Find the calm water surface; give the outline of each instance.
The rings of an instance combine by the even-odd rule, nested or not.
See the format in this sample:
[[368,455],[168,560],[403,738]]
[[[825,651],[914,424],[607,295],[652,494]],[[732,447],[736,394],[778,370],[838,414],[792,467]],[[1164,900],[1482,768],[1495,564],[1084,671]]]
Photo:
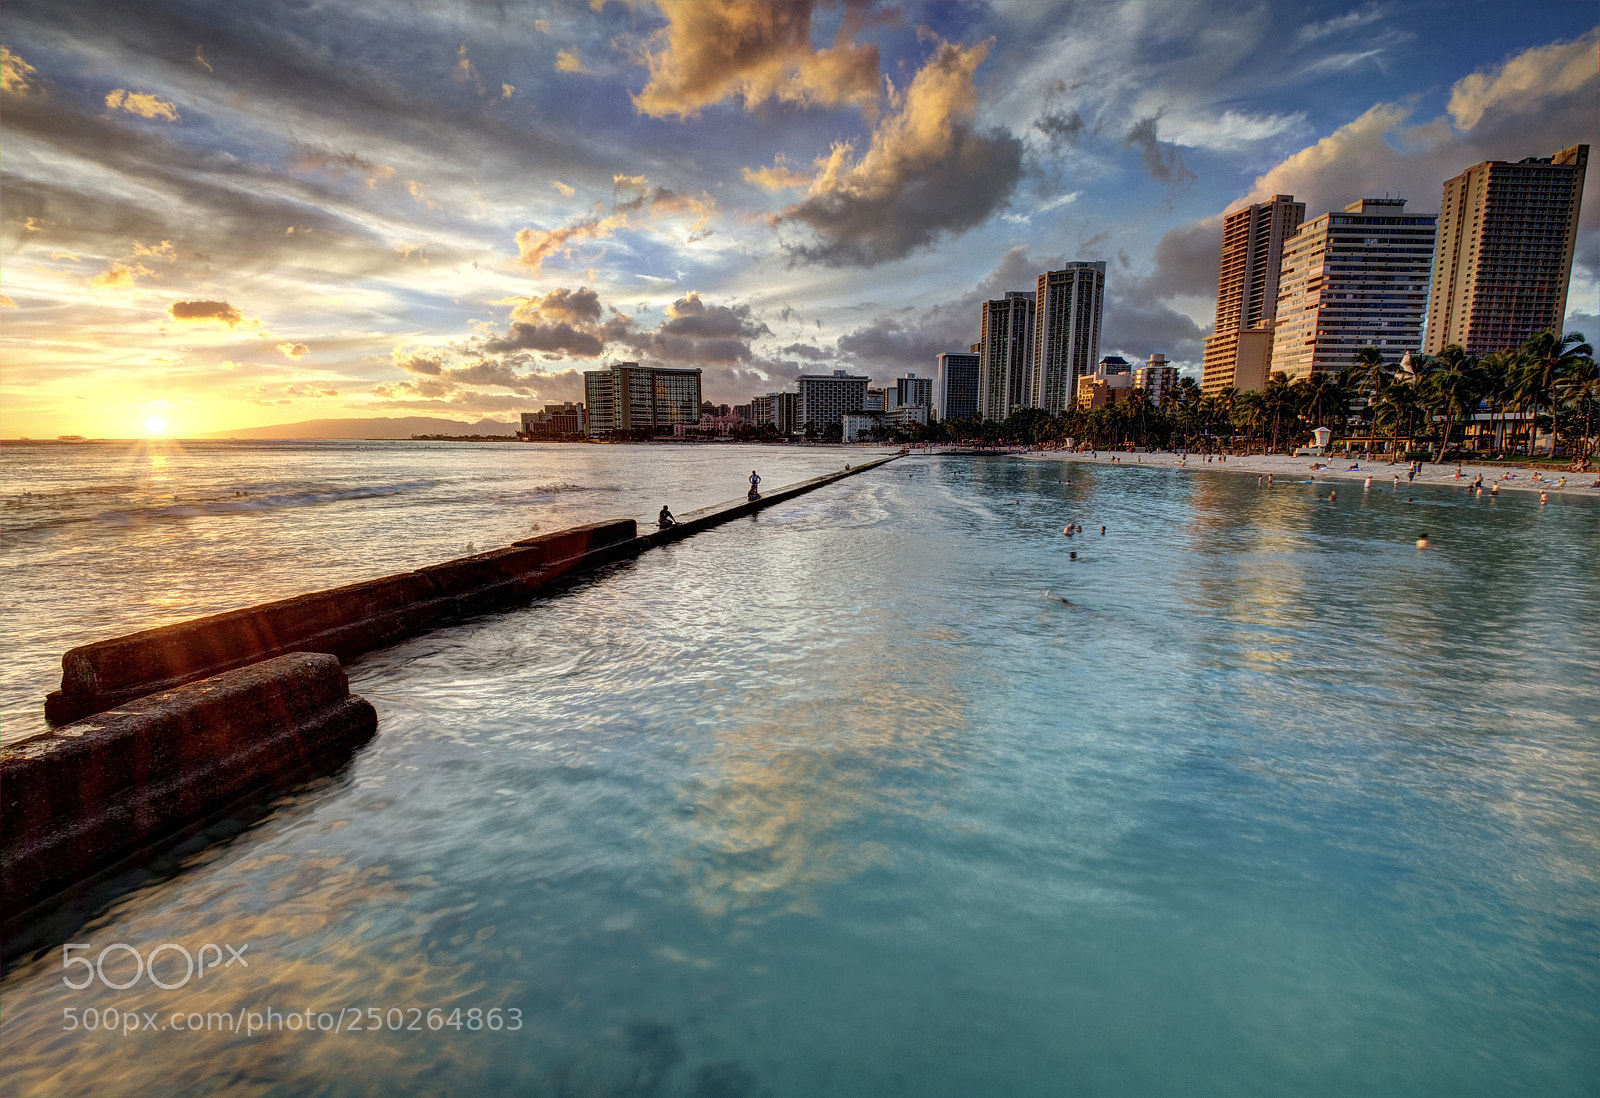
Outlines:
[[[1593,658],[1600,645],[1600,539],[1594,505],[1413,489],[1415,504],[1381,493],[1319,504],[1312,484],[1258,489],[1252,477],[1026,459],[909,459],[629,562],[557,598],[427,635],[351,665],[352,686],[379,707],[380,733],[342,773],[304,790],[235,841],[194,856],[186,872],[128,895],[72,940],[94,944],[249,943],[249,961],[180,988],[66,989],[58,952],[17,963],[5,978],[0,1090],[7,1094],[1056,1095],[1593,1095],[1600,1067],[1600,707]],[[64,1009],[148,1013],[367,1010],[520,1010],[520,1029],[344,1032],[63,1032]],[[744,455],[707,456],[706,480],[737,483]],[[431,542],[433,559],[478,532],[460,523]],[[560,480],[597,486],[621,480],[598,467]],[[593,448],[596,463],[651,453]],[[478,546],[520,532],[511,516]],[[623,514],[660,506],[645,492]]]

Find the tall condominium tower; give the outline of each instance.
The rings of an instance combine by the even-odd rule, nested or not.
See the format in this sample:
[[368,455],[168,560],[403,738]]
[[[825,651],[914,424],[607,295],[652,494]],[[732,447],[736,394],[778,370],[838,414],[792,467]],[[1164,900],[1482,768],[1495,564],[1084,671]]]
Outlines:
[[982,307],[979,403],[979,417],[988,420],[1003,420],[1018,408],[1030,406],[1032,395],[1033,344],[1035,328],[1035,292],[1006,292],[1003,299],[986,301]]
[[1056,414],[1073,406],[1077,377],[1092,372],[1098,356],[1106,267],[1105,261],[1068,263],[1063,269],[1040,274],[1037,282],[1031,404]]
[[1225,217],[1214,334],[1205,341],[1202,389],[1209,396],[1230,388],[1251,392],[1265,386],[1272,345],[1283,243],[1296,231],[1305,215],[1305,203],[1295,202],[1292,195],[1274,195],[1271,200],[1234,210]]
[[1332,212],[1305,223],[1284,245],[1276,320],[1273,333],[1271,368],[1297,380],[1316,371],[1338,371],[1351,364],[1359,347],[1378,346],[1388,358],[1397,360],[1407,351],[1419,350],[1435,238],[1435,215],[1406,214],[1404,199],[1366,199],[1349,204],[1342,213]]
[[1513,347],[1542,330],[1562,331],[1589,146],[1575,145],[1546,158],[1529,158],[1516,163],[1486,160],[1444,183],[1424,351],[1433,354],[1454,343],[1477,355]]

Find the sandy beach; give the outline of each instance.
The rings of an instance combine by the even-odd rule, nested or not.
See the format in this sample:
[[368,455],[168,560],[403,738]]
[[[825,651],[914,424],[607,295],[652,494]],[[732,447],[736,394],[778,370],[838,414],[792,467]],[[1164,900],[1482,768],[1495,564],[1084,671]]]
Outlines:
[[[1500,492],[1549,493],[1552,499],[1575,496],[1600,499],[1600,490],[1594,487],[1600,475],[1594,472],[1572,474],[1532,468],[1462,464],[1459,469],[1455,463],[1423,464],[1420,474],[1407,483],[1407,464],[1403,461],[1392,464],[1383,459],[1372,461],[1337,456],[1328,458],[1258,455],[1207,460],[1204,456],[1191,454],[1185,463],[1179,454],[1166,451],[1135,454],[1102,451],[1095,455],[1045,451],[1030,453],[1029,457],[1104,465],[1137,465],[1172,469],[1257,475],[1270,474],[1279,481],[1351,481],[1361,486],[1370,475],[1374,490],[1393,490],[1397,474],[1401,488],[1458,488],[1465,491],[1481,473],[1486,495],[1496,483]],[[1565,487],[1556,487],[1562,476],[1566,479]],[[1543,480],[1530,479],[1539,472]]]

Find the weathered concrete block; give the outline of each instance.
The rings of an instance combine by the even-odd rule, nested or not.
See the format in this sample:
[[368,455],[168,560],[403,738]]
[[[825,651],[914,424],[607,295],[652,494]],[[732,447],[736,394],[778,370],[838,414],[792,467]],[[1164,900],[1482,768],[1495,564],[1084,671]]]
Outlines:
[[523,579],[538,570],[544,555],[543,547],[519,545],[491,551],[422,568],[417,571],[430,580],[439,595],[447,598],[458,596],[481,589]]
[[520,547],[538,547],[543,553],[546,567],[558,568],[561,562],[572,560],[608,547],[617,546],[637,537],[637,524],[632,518],[588,524],[517,541],[514,545]]
[[425,627],[439,609],[429,603],[437,594],[429,579],[416,573],[406,573],[209,616],[74,648],[63,657],[62,689],[46,700],[46,717],[54,724],[69,722],[127,700],[291,651],[322,651],[345,657],[389,644]]
[[279,774],[308,768],[317,760],[367,741],[376,730],[376,714],[370,703],[352,694],[336,656],[295,652],[142,698],[0,750],[0,885],[7,914],[15,912],[164,837],[199,822]]

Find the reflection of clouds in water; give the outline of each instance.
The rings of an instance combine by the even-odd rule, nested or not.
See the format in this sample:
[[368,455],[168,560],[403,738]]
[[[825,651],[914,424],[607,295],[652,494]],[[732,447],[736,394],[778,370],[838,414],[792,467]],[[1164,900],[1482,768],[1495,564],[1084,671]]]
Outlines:
[[[732,914],[745,921],[789,913],[817,914],[817,895],[826,886],[896,862],[894,851],[870,831],[873,818],[927,815],[937,809],[923,801],[911,783],[896,782],[895,771],[945,770],[952,740],[966,726],[965,703],[946,689],[939,698],[896,679],[906,669],[887,662],[888,638],[870,635],[828,654],[830,668],[817,676],[838,686],[841,704],[783,713],[781,702],[754,697],[752,708],[774,710],[755,719],[737,716],[715,730],[716,741],[681,797],[693,810],[672,822],[671,833],[679,847],[673,864],[687,880],[690,903],[712,918]],[[915,676],[938,680],[934,668],[921,666]]]

